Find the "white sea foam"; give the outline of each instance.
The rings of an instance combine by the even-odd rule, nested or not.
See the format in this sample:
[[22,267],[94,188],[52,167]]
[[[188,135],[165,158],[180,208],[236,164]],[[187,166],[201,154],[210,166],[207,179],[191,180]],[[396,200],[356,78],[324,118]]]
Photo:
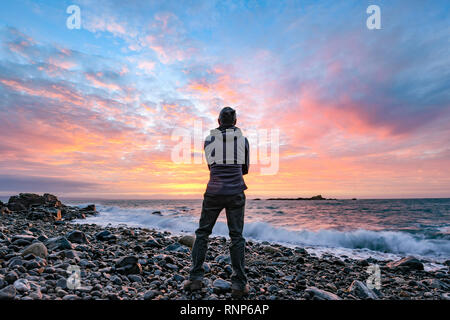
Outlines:
[[[426,257],[436,261],[442,261],[450,258],[450,241],[442,239],[432,239],[420,238],[404,232],[360,230],[349,231],[325,230],[312,231],[308,230],[295,231],[275,226],[265,222],[247,222],[244,227],[244,236],[248,239],[273,242],[295,246],[305,246],[319,253],[328,252],[344,254],[358,257],[375,256],[379,258],[384,257],[391,259],[393,255],[397,256],[412,255]],[[125,224],[130,226],[152,228],[171,231],[176,233],[181,232],[193,233],[198,225],[198,216],[178,214],[171,210],[160,210],[163,216],[152,214],[153,209],[141,207],[135,208],[125,208],[114,206],[97,205],[97,209],[101,214],[76,221],[80,223],[93,223],[101,225],[114,225]],[[225,221],[217,221],[212,234],[225,236],[229,233]]]

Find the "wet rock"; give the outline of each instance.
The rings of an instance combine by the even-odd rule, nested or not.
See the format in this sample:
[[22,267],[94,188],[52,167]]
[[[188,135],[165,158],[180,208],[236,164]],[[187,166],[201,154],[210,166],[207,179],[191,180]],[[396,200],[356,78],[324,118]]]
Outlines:
[[226,265],[223,269],[224,271],[230,275],[231,275],[233,271],[231,266],[230,265]]
[[128,274],[128,279],[132,282],[142,283],[143,281],[141,276],[134,274],[130,274],[129,276]]
[[90,212],[96,212],[96,208],[95,204],[91,204],[89,205],[84,208],[80,209],[81,211]]
[[77,230],[73,230],[66,234],[67,239],[72,243],[84,244],[89,243],[86,236],[84,232]]
[[44,199],[46,205],[50,207],[52,206],[57,207],[61,207],[62,205],[60,201],[59,201],[57,197],[51,194],[46,193],[46,194],[43,195],[43,199]]
[[334,264],[340,266],[345,266],[345,262],[339,259],[336,259],[331,262]]
[[146,247],[154,247],[158,248],[161,247],[161,246],[158,241],[153,238],[154,237],[149,236],[143,244]]
[[278,248],[271,246],[265,246],[264,245],[263,250],[265,253],[274,254],[281,254],[281,250],[278,249]]
[[46,240],[44,243],[46,246],[50,251],[69,250],[73,249],[73,248],[72,244],[68,241],[66,237],[54,237]]
[[93,289],[93,287],[91,286],[79,286],[81,287],[77,287],[76,290],[81,292],[88,293],[92,291]]
[[215,258],[215,262],[219,263],[220,264],[230,264],[231,262],[231,257],[228,255],[220,255]]
[[66,289],[67,287],[67,279],[65,278],[62,278],[58,279],[56,283],[56,287],[58,287],[62,289]]
[[12,268],[16,266],[22,266],[24,264],[24,260],[19,257],[15,257],[11,258],[8,262],[7,267]]
[[16,272],[15,271],[11,271],[9,272],[5,275],[4,280],[5,281],[10,284],[14,283],[18,278],[18,276]]
[[79,300],[80,298],[79,296],[71,294],[67,294],[63,296],[62,299],[63,300]]
[[212,270],[211,269],[208,263],[204,262],[206,263],[203,263],[204,272],[207,273],[208,273]]
[[362,282],[358,280],[354,280],[348,289],[348,292],[357,297],[361,299],[378,299],[378,296]]
[[185,247],[178,243],[173,243],[165,248],[165,251],[180,252],[189,253],[189,249]]
[[324,290],[322,290],[312,286],[313,287],[309,287],[304,291],[307,293],[308,293],[311,299],[324,300],[341,300],[341,298],[335,294],[332,293]]
[[132,274],[142,274],[142,267],[140,263],[138,262],[138,258],[134,256],[127,256],[119,259],[116,263],[116,271],[119,273],[127,275]]
[[15,281],[13,285],[16,290],[23,293],[24,292],[28,292],[30,289],[30,285],[27,279],[19,279]]
[[186,246],[190,248],[192,248],[195,241],[195,237],[194,236],[186,235],[184,236],[183,236],[177,241],[181,244]]
[[49,239],[44,235],[41,235],[36,239],[41,242],[44,242]]
[[22,256],[24,257],[28,255],[28,254],[32,254],[35,256],[37,256],[45,259],[48,255],[48,251],[46,246],[41,242],[37,242],[33,243],[27,247],[22,251]]
[[177,282],[181,282],[185,280],[186,279],[182,276],[178,274],[175,274],[172,278],[173,280]]
[[158,294],[158,292],[154,290],[149,290],[145,292],[144,297],[143,295],[144,300],[150,300],[157,296]]
[[424,270],[424,267],[422,263],[417,259],[415,257],[409,256],[397,261],[388,263],[386,267],[393,268],[405,268],[413,270]]
[[0,300],[12,300],[15,298],[16,294],[16,290],[14,286],[12,285],[10,285],[0,290]]
[[79,261],[79,265],[85,268],[92,269],[92,268],[96,268],[97,266],[96,264],[91,261],[85,259],[82,259]]
[[13,211],[20,211],[29,209],[31,205],[41,205],[45,203],[45,199],[37,194],[27,193],[21,193],[17,196],[13,196],[9,198],[8,204],[8,208]]
[[80,260],[79,256],[78,255],[77,251],[73,250],[64,250],[62,254],[65,258],[72,259],[76,262],[79,262]]
[[214,281],[212,285],[213,285],[213,291],[216,293],[222,293],[227,292],[231,290],[231,283],[227,281],[220,278],[219,278],[215,280]]
[[426,279],[422,281],[422,284],[424,284],[428,287],[430,287],[435,289],[439,289],[446,290],[446,291],[450,290],[450,286],[445,283],[444,282],[437,279]]
[[18,239],[14,241],[13,240],[12,244],[18,246],[25,246],[30,244],[31,242],[28,240],[22,239]]
[[279,291],[279,287],[275,285],[270,285],[267,290],[272,293]]
[[97,240],[103,241],[116,240],[117,237],[109,231],[107,230],[102,230],[104,231],[100,231],[94,235]]
[[296,248],[295,248],[294,252],[299,254],[306,255],[308,254],[306,250],[304,248],[298,247]]
[[362,259],[364,260],[359,260],[358,263],[360,266],[365,267],[369,266],[369,261],[368,263],[367,259]]
[[122,280],[119,276],[115,275],[111,277],[110,280],[113,283],[117,285],[122,285],[123,281]]
[[28,242],[28,244],[35,240],[36,239],[33,235],[27,234],[18,234],[13,236],[10,241],[14,244],[15,242],[19,240],[26,241]]
[[47,261],[46,260],[39,257],[35,257],[34,259],[29,261],[25,261],[23,265],[27,270],[30,270],[43,267],[47,265]]
[[42,293],[40,289],[41,288],[36,288],[36,290],[29,295],[30,298],[34,300],[41,300],[43,297]]
[[166,268],[176,271],[180,268],[178,266],[170,263],[168,263],[165,265]]
[[0,215],[6,215],[11,213],[12,211],[6,206],[2,203],[0,205]]

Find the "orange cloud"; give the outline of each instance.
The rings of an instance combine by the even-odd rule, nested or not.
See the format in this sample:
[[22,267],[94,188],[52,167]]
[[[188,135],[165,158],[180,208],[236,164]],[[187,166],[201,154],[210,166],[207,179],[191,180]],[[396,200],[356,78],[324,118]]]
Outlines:
[[120,86],[114,83],[107,83],[98,79],[101,78],[103,76],[102,73],[93,74],[91,73],[86,73],[85,75],[86,79],[92,82],[95,86],[104,88],[110,90],[116,91],[120,91],[121,90]]

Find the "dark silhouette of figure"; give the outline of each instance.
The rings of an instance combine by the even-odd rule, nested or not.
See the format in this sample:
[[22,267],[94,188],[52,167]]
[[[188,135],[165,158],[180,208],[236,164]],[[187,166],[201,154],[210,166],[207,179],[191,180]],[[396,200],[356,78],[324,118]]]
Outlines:
[[204,147],[210,173],[210,178],[204,196],[201,215],[192,252],[193,265],[190,274],[190,278],[184,284],[185,289],[196,290],[201,288],[203,283],[204,270],[203,266],[207,250],[209,236],[221,211],[225,208],[231,242],[230,254],[233,273],[231,277],[232,287],[232,297],[239,298],[249,293],[244,267],[245,249],[245,240],[243,236],[244,216],[246,197],[244,191],[247,187],[242,176],[249,172],[249,144],[239,128],[235,126],[236,122],[236,111],[228,106],[221,110],[218,120],[219,127],[210,131],[210,135],[206,138]]

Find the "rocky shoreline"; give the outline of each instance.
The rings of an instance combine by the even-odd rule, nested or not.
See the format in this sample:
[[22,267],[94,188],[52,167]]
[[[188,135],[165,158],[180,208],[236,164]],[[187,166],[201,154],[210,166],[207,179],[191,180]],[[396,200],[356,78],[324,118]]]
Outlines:
[[[205,286],[201,291],[192,293],[183,291],[182,284],[187,277],[191,263],[190,251],[193,241],[193,236],[176,236],[164,231],[130,227],[106,227],[90,224],[78,224],[70,221],[97,214],[94,204],[81,208],[65,206],[53,195],[21,194],[10,198],[7,204],[0,203],[0,300],[81,300],[102,299],[118,300],[231,299],[229,280],[232,272],[228,250],[229,240],[223,237],[211,237],[206,264]],[[303,248],[289,248],[274,244],[246,241],[246,269],[250,287],[249,300],[341,300],[377,299],[400,300],[429,300],[450,299],[449,261],[445,262],[448,268],[435,271],[425,271],[422,262],[412,257],[407,257],[399,261],[354,260],[349,258],[340,259],[331,255],[319,257],[310,254]],[[375,264],[379,266],[381,275],[381,289],[369,289],[366,284],[368,267]],[[79,268],[79,277],[67,272]]]

